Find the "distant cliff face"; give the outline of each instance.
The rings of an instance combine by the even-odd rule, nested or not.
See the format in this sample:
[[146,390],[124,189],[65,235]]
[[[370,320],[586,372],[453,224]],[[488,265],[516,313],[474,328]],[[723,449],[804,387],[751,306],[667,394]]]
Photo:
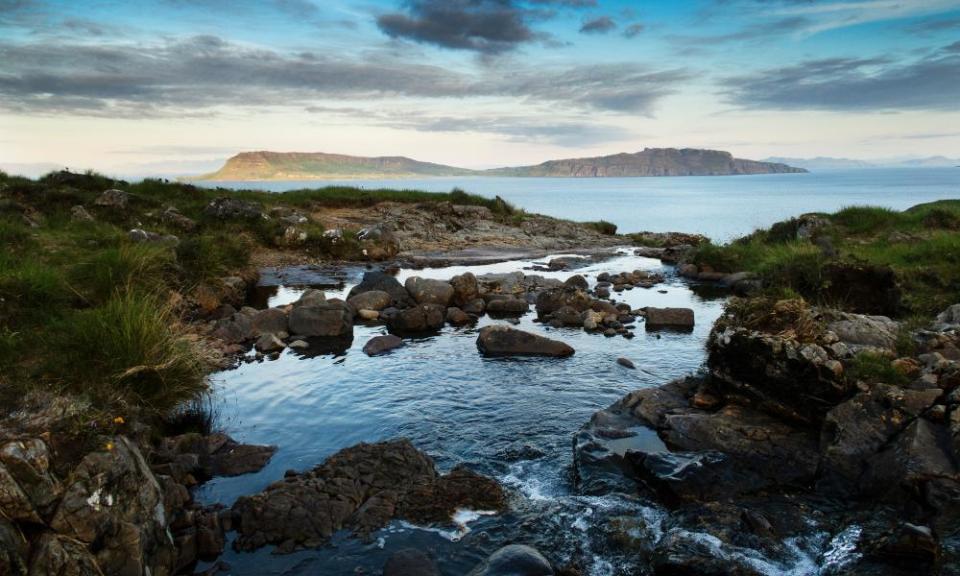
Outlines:
[[404,157],[362,157],[322,153],[285,153],[261,151],[241,153],[230,158],[221,169],[201,178],[213,180],[304,180],[319,179],[398,177],[461,176],[562,177],[615,177],[728,175],[807,172],[801,168],[795,168],[782,163],[762,162],[734,158],[729,152],[695,149],[647,149],[633,154],[625,153],[600,157],[549,161],[535,166],[512,167],[478,171],[419,161]]
[[214,180],[296,180],[371,177],[448,176],[472,174],[472,171],[431,163],[421,162],[404,157],[366,157],[321,153],[290,153],[260,151],[240,153],[230,158],[220,170],[203,178]]
[[490,175],[513,176],[567,177],[630,177],[653,176],[691,176],[790,173],[801,173],[807,170],[778,163],[762,162],[734,158],[729,152],[697,149],[649,148],[633,154],[625,153],[599,157],[550,161],[533,166],[497,169],[486,171]]

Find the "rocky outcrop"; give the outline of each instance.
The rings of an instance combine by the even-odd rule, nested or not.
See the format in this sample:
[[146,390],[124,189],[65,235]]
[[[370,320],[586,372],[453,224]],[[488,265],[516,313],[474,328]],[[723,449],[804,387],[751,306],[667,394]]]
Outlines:
[[484,356],[533,356],[566,357],[574,354],[574,349],[565,343],[501,325],[495,325],[481,328],[477,341],[477,347]]
[[368,533],[382,527],[395,518],[421,523],[448,521],[456,508],[499,511],[505,507],[504,493],[496,482],[458,466],[445,476],[437,474],[432,460],[405,439],[374,444],[362,444],[342,450],[309,472],[293,475],[273,484],[260,494],[240,498],[233,506],[238,535],[235,545],[240,550],[251,550],[273,543],[279,552],[290,552],[299,547],[321,547],[337,530],[348,528],[359,533]]
[[221,197],[213,200],[204,208],[204,214],[209,217],[221,220],[253,220],[265,217],[262,207],[259,203],[228,197]]

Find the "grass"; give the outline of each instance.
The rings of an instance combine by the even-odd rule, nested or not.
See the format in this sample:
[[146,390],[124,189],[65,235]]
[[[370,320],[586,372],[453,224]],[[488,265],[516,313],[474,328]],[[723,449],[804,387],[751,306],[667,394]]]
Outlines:
[[725,245],[703,244],[696,248],[689,259],[698,266],[726,272],[749,271],[761,278],[768,293],[775,296],[795,292],[817,304],[843,305],[829,300],[831,278],[825,272],[827,266],[862,265],[893,269],[902,294],[903,315],[929,319],[951,304],[960,301],[960,200],[947,200],[917,206],[902,212],[884,208],[860,206],[848,207],[833,214],[816,215],[829,224],[815,232],[813,241],[796,238],[801,219],[786,220]]
[[588,222],[583,223],[587,226],[594,229],[602,234],[611,236],[616,235],[617,230],[617,226],[610,222],[603,220],[598,220],[600,221]]
[[862,381],[868,383],[883,383],[893,385],[904,385],[908,383],[908,378],[893,367],[891,358],[878,354],[865,352],[856,355],[846,368],[847,378],[852,381]]
[[121,291],[100,307],[70,312],[60,320],[50,338],[51,349],[60,351],[47,357],[48,374],[71,374],[62,384],[73,392],[86,395],[99,403],[125,403],[162,410],[171,409],[184,399],[189,398],[205,389],[205,368],[201,356],[191,343],[175,333],[176,318],[171,309],[154,296],[128,289]]

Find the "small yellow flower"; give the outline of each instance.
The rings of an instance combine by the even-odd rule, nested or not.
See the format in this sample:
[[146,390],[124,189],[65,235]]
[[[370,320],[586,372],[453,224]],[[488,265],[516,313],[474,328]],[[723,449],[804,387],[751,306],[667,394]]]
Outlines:
[[121,425],[125,423],[125,421],[123,417],[122,416],[118,416],[113,419],[114,424]]
[[114,444],[111,442],[107,442],[105,446],[106,450],[109,451],[113,451],[114,447]]

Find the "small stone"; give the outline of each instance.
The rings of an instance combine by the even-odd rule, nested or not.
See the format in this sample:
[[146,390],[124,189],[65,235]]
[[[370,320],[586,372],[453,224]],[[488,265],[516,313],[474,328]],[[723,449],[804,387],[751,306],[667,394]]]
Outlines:
[[623,357],[619,357],[616,361],[619,365],[629,369],[636,369],[635,364],[630,360]]
[[362,320],[367,321],[376,321],[380,317],[380,312],[376,310],[362,309],[357,312],[358,317]]
[[397,348],[403,346],[403,341],[400,337],[390,334],[388,335],[376,336],[366,343],[363,348],[363,352],[369,356],[376,356]]
[[286,346],[275,334],[264,334],[255,342],[255,347],[258,351],[266,354],[283,350]]
[[297,339],[299,340],[295,340],[289,344],[289,348],[294,349],[305,349],[309,348],[309,344],[306,341]]
[[94,221],[94,217],[87,211],[85,207],[81,205],[71,207],[71,219],[75,221],[82,222],[90,222]]

